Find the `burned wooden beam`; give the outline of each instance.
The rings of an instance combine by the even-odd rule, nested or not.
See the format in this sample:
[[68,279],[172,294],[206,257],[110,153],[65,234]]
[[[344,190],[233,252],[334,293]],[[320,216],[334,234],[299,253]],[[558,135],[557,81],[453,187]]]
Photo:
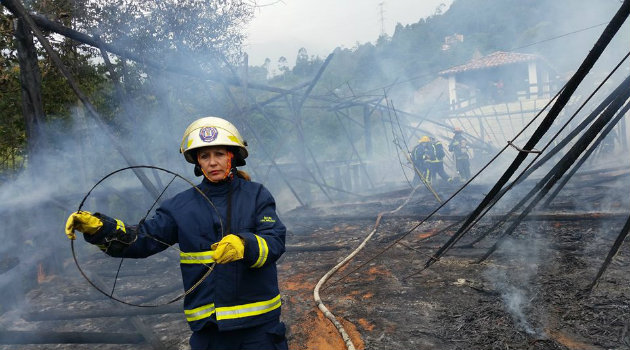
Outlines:
[[[35,23],[42,29],[60,34],[72,40],[98,48],[114,54],[120,57],[128,59],[154,68],[163,69],[179,74],[195,77],[201,77],[213,81],[224,82],[230,85],[237,86],[242,86],[242,82],[236,78],[231,78],[219,76],[215,76],[195,70],[190,69],[180,66],[165,65],[159,62],[135,53],[128,49],[115,45],[108,44],[99,39],[64,26],[62,24],[52,21],[41,15],[35,14],[29,14]],[[282,94],[301,94],[294,90],[289,90],[258,83],[249,82],[248,87],[254,89]],[[16,9],[12,2],[2,1],[4,5],[17,16]]]
[[119,309],[109,308],[105,309],[83,310],[48,310],[43,312],[39,311],[35,312],[26,312],[22,314],[23,319],[29,321],[71,320],[92,318],[113,317],[129,317],[145,315],[159,315],[177,313],[182,313],[184,308],[179,304],[170,305],[155,307],[129,308]]
[[137,344],[145,342],[143,336],[139,334],[125,333],[89,332],[58,332],[36,331],[0,331],[0,344],[93,344]]
[[[600,212],[578,213],[566,213],[541,212],[529,215],[522,220],[527,221],[600,221],[620,221],[627,219],[627,213],[612,213]],[[310,222],[314,222],[321,223],[324,219],[332,225],[340,222],[373,221],[376,217],[376,215],[340,215],[318,216],[313,216],[306,218],[299,218],[300,224],[306,224]],[[431,217],[424,219],[424,214],[414,215],[401,214],[399,215],[391,215],[383,216],[383,220],[397,220],[412,221],[416,220],[435,221],[462,221],[468,217],[467,215],[432,215]],[[491,220],[499,220],[507,217],[504,215],[486,215],[485,217]],[[290,225],[292,219],[290,218],[283,220]],[[509,217],[518,217],[515,213]]]
[[368,180],[372,189],[376,188],[375,187],[373,182],[365,165],[363,160],[362,160],[359,152],[353,142],[350,133],[343,123],[339,115],[340,112],[335,111],[335,115],[338,121],[345,133],[353,151],[353,152],[356,156],[359,162],[361,168],[365,173],[366,177]]
[[349,249],[351,247],[349,246],[328,245],[310,246],[290,245],[286,246],[286,253],[304,252],[310,252],[329,251],[333,251],[345,249]]
[[[566,146],[570,144],[573,140],[576,137],[605,110],[607,106],[611,104],[617,96],[624,92],[629,82],[624,81],[602,101],[581,121],[579,125],[574,128],[561,140],[550,149],[528,168],[524,172],[519,178],[514,181],[516,184],[522,182],[556,155]],[[625,61],[625,57],[619,64],[620,66]],[[581,110],[578,110],[573,114],[575,115]]]
[[[562,179],[551,194],[549,196],[543,205],[543,207],[549,206],[554,199],[569,181],[584,164],[612,130],[622,118],[623,118],[630,108],[630,103],[626,103],[617,113],[617,114],[613,119],[602,131],[594,142],[589,147],[578,162],[573,167]],[[596,183],[605,182],[611,179],[616,179],[620,176],[627,176],[630,174],[626,173],[621,175],[613,176],[600,177],[594,182]]]
[[[532,135],[522,148],[527,151],[532,150],[540,140],[548,131],[551,127],[553,123],[569,101],[571,97],[591,69],[603,53],[605,49],[622,26],[626,19],[630,14],[630,1],[625,1],[608,24],[606,28],[580,66],[559,93],[557,98],[547,114],[538,126]],[[417,273],[428,268],[435,262],[465,234],[471,223],[494,201],[497,196],[524,161],[528,154],[520,151],[510,165],[481,202],[471,213],[467,220],[458,231],[425,263],[424,267],[416,272]],[[620,104],[617,109],[621,107]]]
[[308,86],[304,94],[301,99],[298,103],[296,107],[297,110],[301,109],[304,103],[312,91],[314,87],[321,77],[323,73],[332,59],[334,55],[334,53],[330,53],[327,57],[315,76]]
[[14,256],[6,256],[1,258],[0,259],[0,274],[2,274],[12,269],[18,265],[20,261],[18,257]]
[[630,217],[629,217],[621,231],[617,237],[613,245],[609,251],[603,263],[592,282],[585,288],[585,291],[590,293],[597,284],[602,275],[604,274],[610,264],[628,235],[630,228]]
[[[626,91],[618,96],[614,100],[583,134],[573,146],[542,180],[528,193],[520,203],[511,210],[511,213],[516,211],[516,210],[524,200],[531,200],[524,208],[518,216],[514,219],[510,225],[502,234],[499,239],[479,261],[480,262],[488,258],[506,239],[506,237],[511,235],[520,223],[547,194],[556,183],[585,151],[595,136],[600,133],[611,120],[616,113],[630,96],[630,91]],[[630,75],[627,80],[630,79]]]
[[[137,164],[125,150],[112,132],[94,106],[71,75],[69,70],[58,55],[32,18],[18,0],[3,0],[2,4],[8,8],[13,14],[24,21],[38,40],[45,50],[53,63],[65,78],[67,82],[76,95],[91,115],[102,128],[111,141],[114,147],[130,166]],[[131,168],[142,184],[155,198],[159,198],[159,192],[143,172],[136,168]]]
[[[166,347],[162,343],[159,337],[155,335],[151,328],[145,324],[143,320],[137,315],[132,315],[127,319],[134,327],[151,346],[155,350],[166,350]],[[139,308],[144,311],[162,311],[157,309],[161,309],[170,306],[175,306],[174,310],[181,312],[182,308],[178,305],[164,305],[166,306]],[[124,308],[122,304],[116,303],[115,304],[113,299],[110,300],[113,305],[112,310],[117,311],[125,312],[129,311],[128,308]],[[93,276],[93,282],[103,285],[103,282],[99,276]],[[132,310],[136,312],[141,310]]]
[[47,134],[40,129],[45,122],[45,115],[43,107],[41,88],[41,73],[38,64],[37,54],[33,40],[33,37],[27,26],[21,18],[15,21],[15,33],[18,62],[19,60],[21,86],[22,92],[22,109],[27,137],[27,143],[29,154],[46,147],[47,142]]

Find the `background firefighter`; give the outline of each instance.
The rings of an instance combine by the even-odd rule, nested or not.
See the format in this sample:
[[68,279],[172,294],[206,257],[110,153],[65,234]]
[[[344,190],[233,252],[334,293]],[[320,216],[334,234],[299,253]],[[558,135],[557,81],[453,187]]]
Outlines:
[[[198,191],[192,188],[182,192],[167,200],[157,209],[154,216],[136,226],[127,226],[121,221],[99,213],[79,212],[71,214],[66,224],[66,233],[70,239],[75,239],[74,229],[82,232],[87,241],[98,246],[108,255],[127,258],[143,258],[164,250],[170,245],[179,244],[181,260],[180,265],[184,286],[188,290],[201,280],[201,284],[192,290],[184,299],[184,312],[192,332],[190,343],[192,349],[288,349],[285,334],[285,326],[280,320],[281,303],[277,278],[276,262],[285,250],[285,227],[277,217],[274,198],[263,185],[249,181],[249,176],[235,167],[244,165],[248,154],[245,142],[234,125],[222,118],[206,117],[194,121],[185,131],[180,149],[187,161],[195,165],[195,175],[204,177],[198,187],[211,199],[216,209],[212,208]],[[207,278],[201,279],[213,262],[217,264]]]
[[468,144],[465,138],[464,138],[462,130],[459,128],[454,128],[454,135],[450,143],[448,148],[453,154],[455,159],[456,167],[458,173],[461,181],[467,181],[471,177],[470,170],[470,164],[468,150]]
[[442,143],[438,140],[430,137],[436,159],[433,161],[429,162],[431,170],[431,181],[434,181],[438,175],[445,181],[449,182],[452,180],[445,171],[444,166],[444,162],[443,162],[445,155],[444,147]]
[[424,181],[429,181],[430,173],[429,165],[426,159],[429,157],[428,153],[430,149],[430,140],[428,136],[424,136],[418,140],[419,144],[414,147],[411,153],[411,157],[414,166],[417,171],[414,171],[414,178],[412,182],[412,186],[417,186],[421,181],[421,180],[418,174],[423,177]]
[[[446,181],[450,180],[443,167],[444,150],[442,144],[438,141],[432,141],[428,135],[421,137],[417,146],[412,150],[412,158],[414,165],[427,182],[430,183],[436,179],[436,175],[438,174]],[[417,173],[412,184],[415,186],[419,183],[419,179]]]

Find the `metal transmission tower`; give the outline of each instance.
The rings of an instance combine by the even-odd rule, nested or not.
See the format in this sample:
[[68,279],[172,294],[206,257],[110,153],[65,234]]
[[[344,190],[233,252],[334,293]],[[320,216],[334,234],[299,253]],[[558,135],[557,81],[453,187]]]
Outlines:
[[379,11],[379,18],[381,25],[381,27],[380,36],[384,36],[386,34],[385,31],[385,27],[384,20],[385,22],[384,13],[384,2],[380,2],[378,5]]

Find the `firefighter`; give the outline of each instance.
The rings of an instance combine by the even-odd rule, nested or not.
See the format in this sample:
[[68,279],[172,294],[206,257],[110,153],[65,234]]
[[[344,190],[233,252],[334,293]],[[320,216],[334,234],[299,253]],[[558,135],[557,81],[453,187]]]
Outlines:
[[417,186],[420,182],[420,176],[426,181],[428,182],[430,178],[430,170],[428,160],[430,156],[431,145],[431,141],[428,136],[424,136],[419,139],[418,144],[414,148],[411,153],[411,157],[413,164],[416,170],[412,185]]
[[[445,172],[443,166],[443,159],[445,155],[442,143],[428,136],[424,136],[420,138],[418,145],[412,150],[412,159],[416,168],[428,183],[434,182],[438,174],[447,182],[449,178]],[[418,184],[419,177],[416,172],[413,183],[414,186]]]
[[463,135],[463,129],[456,127],[454,129],[454,135],[450,143],[448,148],[453,154],[455,159],[456,167],[458,173],[461,181],[467,181],[471,177],[470,170],[470,164],[468,150],[468,144],[466,140]]
[[[165,201],[151,218],[135,226],[128,226],[121,221],[100,213],[78,212],[71,214],[66,223],[66,234],[71,239],[75,239],[74,229],[82,232],[85,239],[112,257],[143,258],[164,250],[170,245],[179,244],[181,273],[186,291],[199,283],[184,299],[184,313],[192,332],[189,343],[192,349],[288,349],[284,323],[280,322],[281,298],[278,287],[276,262],[285,250],[285,227],[276,215],[274,198],[263,185],[249,181],[249,175],[235,167],[243,166],[248,155],[247,145],[234,125],[224,119],[206,116],[190,124],[184,133],[180,148],[186,161],[195,165],[195,175],[204,177],[198,187],[211,199],[216,209],[212,208],[198,191],[193,188],[184,191]],[[212,262],[216,263],[213,271],[204,280],[202,277]]]
[[432,168],[431,177],[434,181],[438,175],[445,181],[450,182],[452,180],[445,171],[443,162],[445,155],[444,147],[442,143],[438,140],[430,137],[433,148],[435,155],[435,160],[432,162],[430,162],[430,167]]

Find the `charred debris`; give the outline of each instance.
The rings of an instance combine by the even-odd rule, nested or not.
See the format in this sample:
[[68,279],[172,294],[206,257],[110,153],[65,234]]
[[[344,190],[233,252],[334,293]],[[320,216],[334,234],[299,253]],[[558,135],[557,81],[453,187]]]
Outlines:
[[[419,133],[446,133],[469,122],[468,117],[453,117],[448,123],[396,109],[384,90],[383,95],[342,97],[311,94],[333,56],[328,56],[313,79],[288,89],[253,83],[229,70],[223,75],[205,75],[135,56],[125,48],[73,30],[41,16],[27,13],[18,0],[2,0],[2,4],[19,19],[24,67],[33,65],[31,32],[43,46],[92,117],[110,137],[113,146],[131,167],[138,164],[121,145],[40,32],[47,30],[100,49],[108,66],[108,54],[223,86],[228,93],[238,88],[254,102],[242,105],[233,97],[238,120],[259,144],[270,168],[278,174],[278,182],[289,190],[298,207],[281,214],[290,229],[286,255],[280,263],[286,322],[290,326],[289,339],[293,349],[323,348],[378,349],[417,347],[430,349],[465,348],[592,349],[621,348],[630,346],[627,264],[630,252],[624,242],[630,228],[630,218],[626,198],[630,165],[620,162],[601,163],[593,160],[613,133],[627,156],[625,117],[630,107],[630,76],[600,99],[597,94],[612,75],[627,62],[627,54],[590,95],[567,108],[572,97],[630,13],[630,1],[625,0],[576,72],[521,131],[499,150],[482,135],[501,123],[487,123],[485,127],[469,127],[468,137],[479,152],[489,154],[487,163],[478,165],[476,174],[465,182],[393,187],[374,178],[373,164],[366,160],[373,147],[370,133],[376,120],[380,121],[403,168],[409,167],[403,155],[409,152],[408,140],[417,139]],[[130,308],[116,303],[88,286],[57,253],[22,252],[0,258],[0,290],[3,296],[0,318],[0,346],[10,349],[56,344],[58,348],[74,348],[79,344],[106,344],[101,348],[186,349],[188,329],[180,314],[182,305],[163,303],[182,292],[176,269],[177,259],[167,254],[143,264],[127,261],[124,268],[95,253],[87,267],[91,279],[117,295],[151,307]],[[256,111],[273,124],[279,102],[292,117],[299,137],[304,137],[300,121],[303,108],[319,108],[333,114],[346,134],[348,122],[365,129],[365,154],[352,142],[347,146],[353,156],[346,164],[321,164],[303,141],[306,162],[287,165],[276,160],[246,116]],[[495,182],[479,181],[501,155],[510,154],[510,163]],[[134,172],[146,192],[156,199],[163,184],[140,171]],[[77,194],[42,204],[60,211],[70,210],[81,197]],[[37,76],[24,76],[23,87],[37,97]],[[317,196],[303,194],[294,175],[317,190]],[[353,176],[324,175],[323,167],[351,172]],[[536,127],[521,147],[517,138],[529,127]],[[34,119],[40,112],[37,99],[27,102]],[[275,94],[266,100],[256,101],[255,90]],[[360,108],[363,123],[356,122],[350,110]],[[255,172],[270,173],[261,167]]]

